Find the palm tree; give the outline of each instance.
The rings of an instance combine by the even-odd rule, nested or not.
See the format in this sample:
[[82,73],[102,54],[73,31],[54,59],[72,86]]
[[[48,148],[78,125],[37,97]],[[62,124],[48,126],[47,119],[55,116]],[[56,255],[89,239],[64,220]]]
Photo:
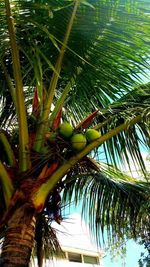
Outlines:
[[[110,240],[116,240],[124,236],[128,232],[136,237],[142,232],[148,231],[149,183],[146,179],[146,173],[141,151],[142,144],[149,147],[149,119],[150,85],[140,85],[141,75],[145,75],[149,67],[149,3],[142,1],[112,0],[108,1],[100,0],[90,1],[82,0],[54,1],[30,0],[26,1],[0,0],[0,20],[1,24],[0,33],[0,121],[1,125],[0,136],[0,145],[1,149],[0,160],[0,205],[1,211],[0,230],[3,241],[0,267],[29,266],[30,259],[35,239],[39,266],[42,266],[42,261],[44,246],[52,253],[55,247],[59,248],[55,232],[51,228],[51,221],[55,220],[61,224],[61,197],[65,204],[75,199],[77,205],[82,198],[84,216],[88,217],[91,228],[100,243],[99,231],[103,232],[105,226]],[[144,179],[136,180],[121,172],[120,167],[125,159],[130,167],[130,159],[142,170]],[[89,138],[88,128],[95,130]],[[102,160],[104,155],[106,159],[105,164]]]

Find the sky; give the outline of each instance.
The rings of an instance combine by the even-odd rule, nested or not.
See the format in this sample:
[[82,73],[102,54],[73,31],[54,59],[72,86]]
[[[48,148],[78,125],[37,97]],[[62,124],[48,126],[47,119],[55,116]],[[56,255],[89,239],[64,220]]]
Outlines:
[[142,252],[145,252],[144,247],[136,243],[132,240],[129,240],[126,245],[127,245],[126,257],[125,255],[124,259],[121,259],[121,257],[119,257],[115,259],[112,261],[110,253],[107,253],[106,251],[106,257],[103,258],[103,267],[139,267],[138,262],[139,259]]

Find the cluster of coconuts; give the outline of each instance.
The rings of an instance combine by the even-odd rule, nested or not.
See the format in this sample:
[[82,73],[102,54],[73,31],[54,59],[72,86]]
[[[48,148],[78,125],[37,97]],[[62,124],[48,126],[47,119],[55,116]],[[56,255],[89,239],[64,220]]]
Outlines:
[[[70,140],[70,142],[72,149],[76,151],[80,151],[86,147],[87,143],[90,143],[97,139],[101,136],[99,132],[97,130],[93,129],[87,129],[84,134],[82,133],[75,133],[73,127],[67,122],[62,122],[64,123],[60,124],[58,131],[59,131],[60,136],[64,138],[65,139]],[[55,136],[54,137],[55,139]]]

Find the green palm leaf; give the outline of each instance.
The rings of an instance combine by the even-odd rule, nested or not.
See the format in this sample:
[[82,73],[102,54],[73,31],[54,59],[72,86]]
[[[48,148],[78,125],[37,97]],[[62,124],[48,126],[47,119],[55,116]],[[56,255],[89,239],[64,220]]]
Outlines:
[[37,220],[36,227],[36,232],[35,236],[36,244],[36,250],[35,255],[37,255],[38,262],[38,266],[41,267],[44,259],[51,259],[55,256],[59,257],[63,257],[63,252],[59,243],[59,241],[57,237],[57,231],[51,226],[51,222],[49,220],[43,213],[39,215]]
[[[103,147],[106,154],[106,158],[108,162],[114,164],[118,166],[123,163],[125,159],[128,163],[131,168],[133,163],[137,164],[137,168],[142,169],[144,173],[145,168],[144,163],[142,156],[142,152],[144,145],[148,150],[150,140],[149,129],[147,123],[150,118],[149,113],[149,109],[150,93],[149,84],[145,84],[147,85],[140,86],[131,92],[127,94],[122,98],[121,98],[116,102],[109,106],[109,108],[101,112],[101,114],[98,118],[101,122],[94,127],[101,130],[102,135],[107,133],[110,129],[114,128],[120,124],[124,122],[129,123],[131,119],[139,115],[143,116],[142,117],[142,121],[134,125],[126,130],[121,132],[117,135],[105,142]],[[132,158],[132,162],[130,166],[130,157]]]
[[[145,40],[148,36],[148,17],[139,13],[139,9],[128,10],[126,6],[126,0],[122,6],[120,2],[110,1],[110,3],[103,1],[95,1],[94,5],[94,9],[81,4],[77,16],[68,45],[68,49],[64,60],[62,71],[63,71],[63,79],[61,78],[58,91],[63,90],[65,81],[76,73],[78,66],[82,69],[76,80],[76,90],[71,90],[71,96],[67,102],[67,109],[71,106],[75,107],[75,103],[81,98],[82,110],[88,111],[96,106],[105,107],[109,104],[111,100],[115,100],[119,90],[119,94],[123,94],[124,90],[128,90],[134,84],[135,80],[143,69],[148,67],[146,60],[148,60],[149,47]],[[73,5],[67,5],[66,1],[59,1],[53,2],[43,11],[43,4],[39,0],[35,5],[31,0],[26,3],[23,1],[19,2],[15,1],[14,9],[13,10],[15,15],[17,31],[17,39],[20,49],[26,50],[26,55],[21,55],[23,68],[25,72],[27,66],[32,68],[28,73],[28,78],[24,80],[25,84],[29,85],[34,76],[33,74],[35,71],[32,63],[27,60],[34,57],[35,65],[37,60],[34,54],[34,44],[36,42],[38,51],[44,51],[42,56],[38,55],[42,62],[43,82],[49,83],[52,71],[43,60],[43,56],[53,64],[54,65],[58,52],[55,44],[61,45],[53,40],[58,40],[62,42],[67,23],[67,18],[70,14]],[[1,29],[7,36],[1,40],[1,53],[6,56],[5,60],[9,58],[8,47],[4,44],[8,42],[7,31],[3,28]],[[2,23],[6,28],[5,16],[3,4],[1,4],[2,8],[1,17]],[[49,40],[49,36],[42,31],[41,26],[44,30],[45,25],[47,25],[46,29],[51,35],[53,39]],[[89,109],[85,104],[89,98],[91,99]],[[48,16],[48,8],[54,15]],[[85,63],[82,58],[86,60],[89,64]],[[70,49],[74,51],[76,54],[72,53]],[[23,25],[27,25],[25,30]],[[40,28],[37,27],[40,23]],[[62,10],[60,7],[64,7]],[[134,30],[136,27],[136,33]]]
[[[100,164],[99,167],[100,171],[96,172],[90,171],[89,165],[85,169],[80,169],[80,174],[76,174],[77,166],[70,172],[65,180],[65,185],[63,194],[63,198],[66,203],[74,201],[77,205],[82,203],[82,213],[85,219],[88,223],[96,239],[100,246],[103,238],[105,242],[107,232],[107,237],[111,242],[115,242],[124,237],[130,233],[134,238],[144,233],[138,229],[143,229],[143,231],[149,231],[149,227],[146,223],[148,214],[149,204],[149,187],[148,183],[140,181],[136,181],[132,178],[126,175],[120,171],[104,164]],[[100,234],[101,231],[102,237]]]

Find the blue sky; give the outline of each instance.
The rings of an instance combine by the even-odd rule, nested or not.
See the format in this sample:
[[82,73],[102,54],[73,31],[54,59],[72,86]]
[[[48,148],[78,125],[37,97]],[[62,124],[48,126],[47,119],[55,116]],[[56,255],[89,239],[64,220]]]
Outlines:
[[145,252],[144,247],[134,242],[133,240],[129,240],[127,243],[127,247],[126,256],[122,260],[120,256],[112,261],[111,256],[111,254],[106,252],[106,257],[104,257],[103,262],[104,267],[136,267],[140,266],[138,264],[139,257],[140,259],[141,252]]

